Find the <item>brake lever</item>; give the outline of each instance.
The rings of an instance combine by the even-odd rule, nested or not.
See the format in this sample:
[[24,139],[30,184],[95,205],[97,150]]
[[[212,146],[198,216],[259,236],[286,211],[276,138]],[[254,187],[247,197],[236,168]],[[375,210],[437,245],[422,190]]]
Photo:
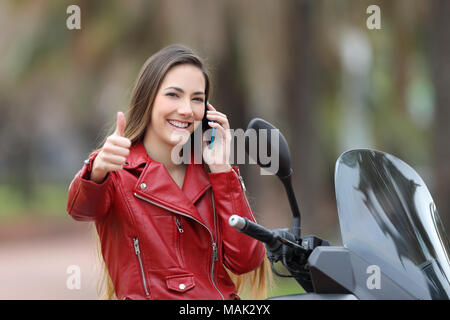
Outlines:
[[300,250],[302,251],[306,251],[306,249],[300,245],[287,239],[282,237],[279,235],[275,235],[274,238],[281,243],[285,245],[294,249]]

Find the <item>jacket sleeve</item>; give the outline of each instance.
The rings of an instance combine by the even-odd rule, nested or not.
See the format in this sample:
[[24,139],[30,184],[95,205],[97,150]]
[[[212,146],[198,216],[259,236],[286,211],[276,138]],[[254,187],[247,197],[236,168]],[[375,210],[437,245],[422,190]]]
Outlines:
[[209,173],[209,178],[213,189],[215,206],[222,228],[222,241],[224,256],[224,263],[226,267],[236,274],[241,274],[249,272],[255,269],[262,263],[265,253],[265,248],[264,244],[244,234],[237,231],[229,225],[228,220],[234,214],[245,217],[254,222],[256,222],[244,192],[244,185],[237,166],[233,166],[231,171],[216,173]]
[[96,151],[85,161],[83,166],[80,171],[76,174],[69,187],[67,202],[67,209],[68,214],[78,221],[89,221],[100,220],[104,218],[109,210],[112,201],[113,189],[112,175],[108,174],[104,181],[100,184],[95,183],[94,181],[90,180],[90,175],[93,162],[98,153]]

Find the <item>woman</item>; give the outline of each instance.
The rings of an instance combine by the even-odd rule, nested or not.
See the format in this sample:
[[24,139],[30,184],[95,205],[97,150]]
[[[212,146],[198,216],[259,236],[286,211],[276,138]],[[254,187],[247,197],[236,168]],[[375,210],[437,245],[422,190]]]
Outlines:
[[[236,231],[228,225],[228,218],[234,213],[255,221],[246,198],[238,168],[230,166],[225,156],[230,144],[229,124],[226,116],[207,103],[210,85],[208,76],[199,57],[186,47],[172,44],[147,59],[140,72],[132,96],[127,116],[118,112],[115,132],[106,139],[103,147],[92,153],[69,187],[67,211],[75,220],[94,221],[100,241],[102,254],[109,280],[106,295],[111,299],[114,295],[119,299],[239,299],[235,284],[229,276],[246,274],[258,268],[251,278],[253,285],[264,285],[266,275],[265,250],[263,244]],[[216,136],[213,145],[201,140],[203,162],[199,164],[191,160],[187,165],[174,160],[175,147],[192,140],[195,130],[204,130],[209,127],[215,128]],[[235,280],[238,286],[242,279]]]

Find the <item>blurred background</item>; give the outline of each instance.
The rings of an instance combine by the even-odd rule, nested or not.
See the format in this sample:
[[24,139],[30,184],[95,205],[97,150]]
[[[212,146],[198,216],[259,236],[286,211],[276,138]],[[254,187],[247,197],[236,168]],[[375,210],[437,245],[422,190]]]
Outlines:
[[[134,82],[141,66],[148,57],[166,45],[177,43],[189,46],[207,61],[213,83],[211,103],[230,118],[231,128],[245,128],[251,118],[262,117],[280,128],[290,144],[294,173],[294,185],[302,214],[303,234],[316,234],[329,240],[335,245],[341,244],[334,190],[334,165],[340,154],[351,148],[373,148],[390,153],[404,160],[417,170],[428,184],[446,229],[450,230],[450,2],[442,0],[353,1],[349,0],[232,0],[210,1],[205,0],[49,1],[14,1],[2,0],[0,7],[0,299],[97,299],[96,244],[92,224],[73,221],[65,211],[68,186],[90,152],[100,143],[115,120],[116,111],[126,110]],[[270,228],[291,227],[291,213],[281,184],[275,176],[262,176],[254,165],[241,165],[250,202],[260,223]],[[81,29],[70,30],[65,23],[72,14],[65,11],[74,4],[80,7]],[[375,3],[380,9],[380,29],[369,29],[367,8]],[[273,294],[295,293],[301,290],[294,282],[284,280],[278,282]],[[71,265],[79,266],[81,273],[81,288],[70,288]]]

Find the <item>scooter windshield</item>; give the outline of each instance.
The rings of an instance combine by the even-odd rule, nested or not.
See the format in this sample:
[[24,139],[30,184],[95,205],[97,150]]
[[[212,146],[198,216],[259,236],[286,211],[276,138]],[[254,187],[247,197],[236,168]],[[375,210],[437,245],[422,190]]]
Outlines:
[[337,160],[335,175],[335,185],[338,211],[342,237],[344,247],[376,267],[414,297],[421,299],[450,299],[450,274],[449,243],[433,200],[424,182],[414,169],[394,156],[374,150],[353,150],[345,153]]

